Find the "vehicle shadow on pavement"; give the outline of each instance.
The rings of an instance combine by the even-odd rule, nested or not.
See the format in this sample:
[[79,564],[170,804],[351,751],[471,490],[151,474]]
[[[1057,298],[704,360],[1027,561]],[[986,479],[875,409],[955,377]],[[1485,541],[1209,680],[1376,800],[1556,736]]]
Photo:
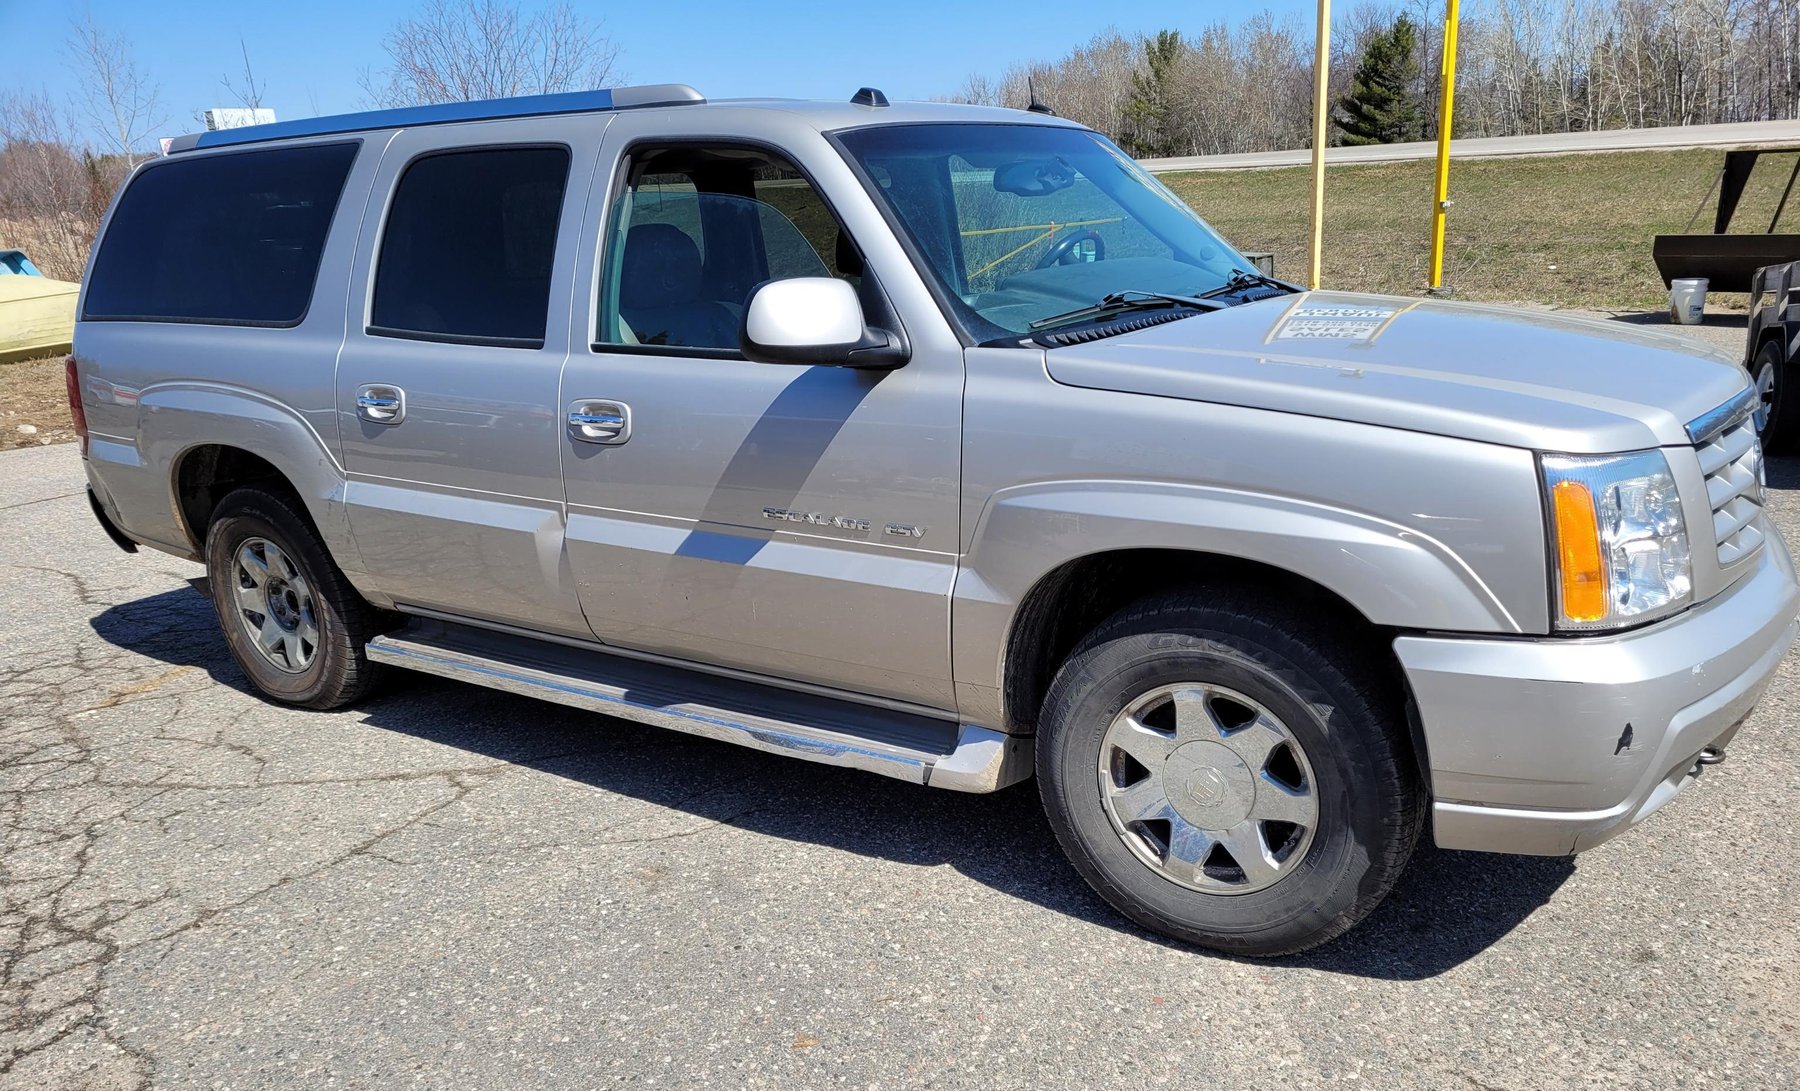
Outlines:
[[[1609,311],[1606,316],[1611,320],[1633,325],[1670,327],[1680,332],[1668,309],[1663,309]],[[1748,311],[1742,312],[1711,310],[1704,313],[1698,326],[1740,331],[1747,330],[1750,316]]]
[[[1062,914],[1179,950],[1187,949],[1134,926],[1102,902],[1063,859],[1029,782],[989,796],[936,791],[863,773],[806,763],[460,683],[395,671],[378,694],[346,712],[316,713],[280,708],[279,716],[351,717],[354,729],[389,731],[563,778],[573,790],[601,789],[751,832],[920,867],[947,866],[995,890]],[[1278,963],[1355,976],[1404,980],[1433,977],[1464,963],[1504,937],[1547,901],[1575,869],[1571,860],[1446,852],[1423,843],[1397,890],[1365,923],[1331,945]],[[175,665],[196,667],[240,694],[251,692],[220,637],[209,601],[197,589],[185,588],[108,608],[90,622],[97,635],[116,646]]]

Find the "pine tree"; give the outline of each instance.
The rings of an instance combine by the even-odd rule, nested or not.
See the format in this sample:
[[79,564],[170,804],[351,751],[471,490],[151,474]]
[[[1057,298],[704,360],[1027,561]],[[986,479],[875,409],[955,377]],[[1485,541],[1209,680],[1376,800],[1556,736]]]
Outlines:
[[1350,92],[1340,99],[1337,123],[1346,145],[1384,144],[1425,139],[1427,131],[1427,103],[1419,88],[1422,74],[1420,56],[1421,46],[1419,28],[1407,15],[1400,15],[1388,30],[1372,37],[1353,74]]
[[1132,92],[1124,110],[1126,148],[1136,157],[1158,157],[1178,154],[1181,150],[1178,140],[1171,131],[1170,114],[1176,96],[1175,83],[1176,73],[1185,45],[1179,33],[1172,30],[1163,30],[1144,43],[1146,68],[1132,73]]

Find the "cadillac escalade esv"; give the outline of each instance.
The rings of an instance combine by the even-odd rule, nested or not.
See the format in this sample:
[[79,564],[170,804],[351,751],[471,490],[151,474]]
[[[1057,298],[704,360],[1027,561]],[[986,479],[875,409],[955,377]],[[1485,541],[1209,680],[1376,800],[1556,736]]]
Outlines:
[[1652,332],[1489,307],[1303,290],[1261,275],[1190,209],[1100,134],[1049,115],[943,104],[894,104],[867,88],[847,102],[709,101],[677,84],[407,109],[199,134],[136,171],[108,214],[85,281],[69,376],[96,516],[115,541],[202,561],[226,641],[250,681],[272,700],[325,709],[357,701],[390,666],[407,668],[937,788],[987,793],[1032,776],[1073,867],[1124,915],[1171,937],[1243,955],[1291,953],[1343,933],[1389,892],[1423,830],[1447,848],[1555,855],[1585,850],[1646,819],[1722,756],[1796,634],[1796,581],[1787,549],[1766,517],[1754,389],[1739,362]]

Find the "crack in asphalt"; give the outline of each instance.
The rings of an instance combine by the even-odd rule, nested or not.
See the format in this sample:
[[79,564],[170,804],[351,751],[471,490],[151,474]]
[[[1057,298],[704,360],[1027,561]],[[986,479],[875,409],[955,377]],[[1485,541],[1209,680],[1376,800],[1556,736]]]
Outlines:
[[72,492],[43,497],[32,500],[18,502],[4,505],[0,505],[0,512],[80,496],[84,493],[80,491]]
[[11,564],[6,567],[44,573],[61,577],[69,581],[76,590],[79,601],[84,605],[92,607],[103,608],[116,605],[112,602],[101,598],[82,575],[62,569],[43,565]]
[[[105,1086],[144,1088],[155,1082],[155,1055],[114,1024],[103,999],[110,971],[135,954],[159,966],[185,939],[212,924],[363,858],[403,868],[561,847],[613,847],[694,837],[729,825],[756,810],[755,804],[689,829],[634,836],[607,836],[647,817],[634,815],[579,840],[554,840],[472,851],[465,844],[421,856],[384,851],[394,838],[418,827],[449,828],[431,820],[502,777],[588,752],[546,749],[479,763],[361,774],[270,775],[272,760],[250,741],[257,717],[269,709],[258,698],[212,679],[213,670],[236,672],[217,634],[211,605],[202,598],[114,603],[85,577],[58,567],[8,564],[57,578],[81,604],[106,614],[129,638],[85,633],[63,647],[30,651],[0,665],[0,937],[0,1077],[23,1080],[40,1071],[105,1070]],[[179,837],[174,824],[224,797],[344,786],[391,787],[404,784],[441,785],[438,794],[395,804],[391,819],[370,824],[349,843],[228,897],[117,868],[132,829]],[[223,706],[239,705],[221,723],[194,730],[198,701],[215,722]],[[747,778],[714,784],[694,796],[735,789]]]

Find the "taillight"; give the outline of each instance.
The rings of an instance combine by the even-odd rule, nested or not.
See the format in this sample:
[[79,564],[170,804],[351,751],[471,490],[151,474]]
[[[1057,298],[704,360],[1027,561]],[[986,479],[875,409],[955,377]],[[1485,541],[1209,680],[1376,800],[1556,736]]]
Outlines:
[[66,386],[73,426],[79,442],[81,454],[84,458],[88,455],[89,441],[89,433],[81,394],[76,355],[70,354],[65,361]]

